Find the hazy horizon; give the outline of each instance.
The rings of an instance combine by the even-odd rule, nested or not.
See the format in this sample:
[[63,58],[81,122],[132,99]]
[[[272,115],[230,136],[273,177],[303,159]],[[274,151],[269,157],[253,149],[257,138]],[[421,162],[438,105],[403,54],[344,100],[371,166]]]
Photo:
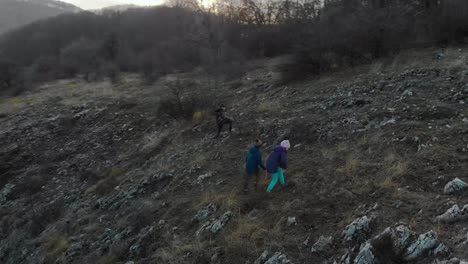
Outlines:
[[162,1],[164,0],[63,0],[61,1],[66,2],[77,6],[83,9],[98,9],[117,5],[132,4],[141,6],[145,6],[158,5],[164,2]]

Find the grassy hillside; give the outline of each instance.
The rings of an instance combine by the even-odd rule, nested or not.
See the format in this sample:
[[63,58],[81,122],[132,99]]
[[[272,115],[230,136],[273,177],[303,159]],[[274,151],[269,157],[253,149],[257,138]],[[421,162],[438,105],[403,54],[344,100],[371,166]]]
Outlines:
[[[444,194],[444,185],[457,177],[468,182],[465,171],[468,161],[466,135],[468,128],[467,51],[463,49],[409,51],[399,57],[301,82],[278,84],[283,58],[250,62],[248,74],[239,79],[215,88],[198,72],[166,76],[150,86],[134,75],[125,75],[117,86],[105,81],[91,84],[75,79],[53,82],[18,97],[3,98],[0,102],[0,204],[0,259],[2,263],[315,263],[434,263],[452,258],[468,258],[466,224],[462,220],[449,224],[433,221],[456,203],[461,207],[468,202],[466,193]],[[284,137],[289,137],[293,146],[289,153],[290,166],[286,173],[288,188],[267,195],[264,189],[246,194],[242,192],[243,163],[247,149],[257,135],[267,143],[263,151],[265,155]],[[218,103],[225,103],[235,122],[235,131],[214,140],[216,129],[212,112]],[[203,120],[197,127],[189,117],[192,111],[203,111]],[[368,226],[355,225],[353,232],[345,228],[358,218],[371,220]],[[332,237],[330,243],[314,244],[321,237]],[[433,233],[418,237],[432,230],[436,233],[437,241],[433,240]],[[178,100],[191,108],[178,108]]]

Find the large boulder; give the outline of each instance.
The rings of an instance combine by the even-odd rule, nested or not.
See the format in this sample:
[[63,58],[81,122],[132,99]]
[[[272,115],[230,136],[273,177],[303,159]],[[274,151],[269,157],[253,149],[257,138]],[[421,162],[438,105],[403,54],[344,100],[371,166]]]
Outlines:
[[217,206],[214,204],[210,204],[205,207],[201,209],[192,217],[192,221],[193,223],[197,223],[204,220],[208,218],[208,216],[209,216],[217,211]]
[[369,242],[365,242],[367,243],[361,245],[360,250],[358,254],[354,260],[354,264],[373,264],[377,263],[376,257],[375,256],[373,252],[373,247]]
[[265,250],[262,254],[254,263],[255,264],[287,264],[292,263],[287,259],[286,255],[280,252],[277,252],[271,256],[268,250]]
[[207,231],[213,234],[216,234],[221,231],[234,214],[230,211],[228,211],[218,218],[215,218],[211,219],[203,224],[201,228],[197,230],[196,235],[199,236],[204,232]]
[[455,179],[447,183],[445,187],[444,188],[444,193],[447,194],[455,194],[463,192],[468,186],[468,184],[462,180],[458,178],[455,178]]
[[434,231],[430,231],[426,233],[421,235],[420,235],[418,239],[408,247],[405,256],[404,254],[404,259],[407,261],[412,261],[424,256],[431,250],[437,247],[438,245],[438,237],[437,235]]
[[356,219],[350,224],[346,227],[342,233],[345,241],[351,241],[357,239],[364,239],[370,231],[371,218],[365,216],[360,218]]
[[438,216],[435,218],[435,222],[440,223],[444,223],[448,224],[468,219],[468,204],[466,205],[461,209],[460,209],[458,205],[455,204],[443,214]]

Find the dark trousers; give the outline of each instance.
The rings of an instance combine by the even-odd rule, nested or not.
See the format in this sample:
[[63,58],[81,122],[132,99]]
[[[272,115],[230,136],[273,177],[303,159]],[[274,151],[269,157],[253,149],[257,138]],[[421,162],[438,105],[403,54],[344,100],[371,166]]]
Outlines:
[[254,191],[257,190],[260,176],[260,172],[258,171],[255,172],[250,174],[246,173],[244,175],[244,191],[247,192],[248,192],[249,189],[248,184],[249,186],[249,181],[252,181],[252,178],[254,178]]
[[217,136],[216,136],[217,138],[220,134],[222,130],[225,125],[229,125],[229,131],[232,131],[232,125],[233,121],[232,120],[228,118],[223,118],[225,119],[218,121],[220,122],[217,122],[218,129]]

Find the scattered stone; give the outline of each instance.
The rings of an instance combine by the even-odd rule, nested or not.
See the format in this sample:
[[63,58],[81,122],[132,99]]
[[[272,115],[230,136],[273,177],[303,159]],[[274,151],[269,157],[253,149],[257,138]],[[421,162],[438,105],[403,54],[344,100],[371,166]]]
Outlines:
[[204,220],[210,215],[217,211],[217,206],[214,204],[210,204],[205,207],[199,210],[192,218],[192,223],[196,223]]
[[465,190],[468,186],[468,184],[462,180],[458,178],[455,178],[455,179],[446,184],[446,185],[444,188],[444,193],[447,194],[454,194],[459,193]]
[[365,238],[366,234],[370,231],[370,227],[371,219],[366,216],[354,220],[351,224],[347,226],[343,232],[343,234],[345,241],[351,241],[355,239],[358,239]]
[[373,246],[368,242],[366,242],[366,243],[362,245],[358,254],[354,260],[354,263],[357,264],[373,264],[377,263],[377,261],[373,253]]
[[434,231],[430,231],[426,233],[419,236],[418,240],[409,246],[405,255],[404,258],[407,261],[411,261],[421,257],[428,253],[431,250],[438,246],[437,238],[438,239],[437,235]]
[[468,204],[466,205],[465,205],[461,210],[457,204],[455,204],[443,214],[435,218],[435,222],[440,223],[444,223],[448,224],[460,221],[466,220],[468,217]]
[[332,236],[328,237],[320,236],[319,238],[312,247],[311,250],[312,253],[317,253],[326,251],[332,244],[333,242],[333,238]]
[[198,231],[197,229],[196,235],[198,236],[206,230],[207,231],[211,232],[212,234],[216,234],[224,228],[224,227],[233,215],[232,211],[227,211],[220,217],[216,219],[210,219],[212,220],[206,222]]
[[296,217],[288,217],[287,222],[287,224],[288,226],[297,225],[297,222]]

